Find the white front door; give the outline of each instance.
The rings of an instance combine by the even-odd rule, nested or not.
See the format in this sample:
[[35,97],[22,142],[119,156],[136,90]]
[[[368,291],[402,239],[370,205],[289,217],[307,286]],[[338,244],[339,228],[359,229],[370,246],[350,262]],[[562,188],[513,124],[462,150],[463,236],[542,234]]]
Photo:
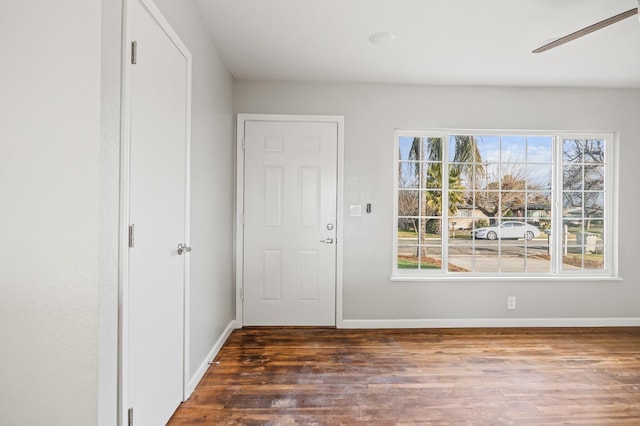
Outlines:
[[246,121],[244,130],[245,156],[243,284],[244,288],[243,325],[335,325],[336,293],[336,209],[338,125],[334,122],[302,122]]
[[184,360],[185,253],[178,255],[177,244],[187,242],[187,153],[188,145],[189,61],[153,15],[139,0],[130,0],[128,16],[131,26],[131,38],[137,45],[136,64],[130,64],[130,121],[129,222],[134,228],[128,263],[127,326],[128,368],[126,409],[133,409],[133,425],[165,425],[183,398]]

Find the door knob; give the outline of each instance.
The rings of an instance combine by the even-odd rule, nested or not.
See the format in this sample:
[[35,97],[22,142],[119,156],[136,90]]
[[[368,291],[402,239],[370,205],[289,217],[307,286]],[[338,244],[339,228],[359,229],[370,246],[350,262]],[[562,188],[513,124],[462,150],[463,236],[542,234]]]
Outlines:
[[181,243],[179,243],[177,249],[178,256],[179,255],[181,255],[186,252],[191,252],[192,248]]
[[330,237],[323,240],[320,240],[320,242],[327,244],[333,244],[334,241],[332,237]]

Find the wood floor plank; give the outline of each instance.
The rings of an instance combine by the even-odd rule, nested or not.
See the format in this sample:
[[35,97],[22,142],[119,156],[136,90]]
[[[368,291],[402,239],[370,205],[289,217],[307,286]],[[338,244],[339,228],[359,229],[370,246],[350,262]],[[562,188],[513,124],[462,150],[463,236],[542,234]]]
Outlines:
[[171,425],[422,425],[640,425],[640,328],[562,328],[350,330],[321,328],[268,328],[243,328],[233,332],[190,399],[181,405],[170,421]]

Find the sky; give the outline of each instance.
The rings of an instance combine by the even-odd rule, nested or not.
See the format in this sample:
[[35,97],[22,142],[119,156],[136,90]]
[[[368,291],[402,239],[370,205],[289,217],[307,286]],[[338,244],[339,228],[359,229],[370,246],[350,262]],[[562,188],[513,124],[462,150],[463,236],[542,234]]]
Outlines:
[[[518,136],[478,135],[476,137],[483,162],[498,162],[502,161],[521,162],[548,164],[552,163],[552,136]],[[413,140],[413,136],[401,136],[399,142],[400,161],[405,161],[409,159],[409,154]],[[455,145],[454,136],[451,136],[449,142],[449,160],[453,161],[454,143]]]
[[[487,164],[486,170],[489,177],[493,176],[494,180],[505,174],[525,170],[524,164],[527,163],[526,172],[531,188],[535,187],[539,189],[551,187],[552,171],[553,136],[501,135],[475,135],[477,141],[482,163]],[[410,136],[400,136],[399,141],[399,153],[401,162],[409,159],[409,155],[414,138]],[[411,181],[411,176],[414,172],[415,168],[408,164],[403,164],[401,170],[405,182]],[[454,160],[455,136],[451,135],[448,142],[448,156],[450,162]],[[523,166],[506,166],[499,170],[498,162],[523,164]],[[423,138],[423,144],[427,139]]]

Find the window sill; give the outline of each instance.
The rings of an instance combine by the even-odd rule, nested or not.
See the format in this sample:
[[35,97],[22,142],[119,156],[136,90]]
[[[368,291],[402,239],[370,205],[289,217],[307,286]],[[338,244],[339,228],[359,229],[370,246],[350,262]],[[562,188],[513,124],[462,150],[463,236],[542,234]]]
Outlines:
[[522,276],[505,276],[473,275],[466,274],[462,275],[444,275],[422,276],[405,276],[393,275],[388,279],[392,282],[480,282],[491,282],[495,283],[506,282],[545,282],[549,281],[556,282],[598,282],[623,281],[623,278],[618,276],[579,275],[561,276],[554,275]]

